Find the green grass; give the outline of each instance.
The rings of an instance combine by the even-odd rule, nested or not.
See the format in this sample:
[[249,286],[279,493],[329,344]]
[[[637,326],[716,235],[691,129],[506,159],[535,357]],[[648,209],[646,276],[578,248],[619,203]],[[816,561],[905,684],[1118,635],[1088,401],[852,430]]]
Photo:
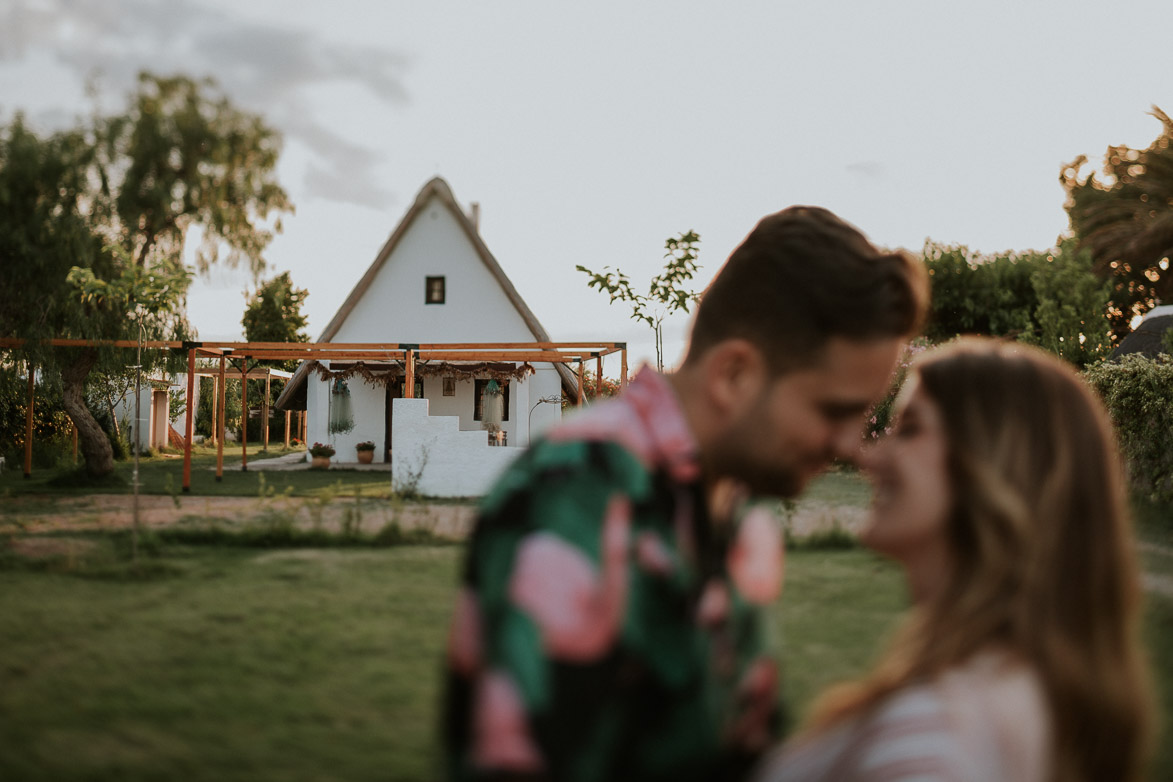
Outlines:
[[[289,487],[294,496],[316,496],[327,490],[353,497],[356,490],[366,497],[389,497],[392,492],[389,472],[348,470],[240,471],[241,450],[238,444],[224,450],[224,469],[221,482],[215,477],[216,451],[214,447],[198,446],[193,448],[190,494],[204,496],[256,496],[265,488],[272,487],[279,493]],[[21,465],[8,464],[0,477],[0,497],[33,494],[72,496],[80,494],[128,494],[132,492],[133,460],[116,461],[113,475],[98,482],[89,481],[80,468],[67,465],[52,469],[34,469],[30,478],[24,479]],[[164,453],[140,459],[139,471],[140,493],[160,495],[178,494],[182,491],[183,463],[182,453]],[[267,452],[262,451],[260,443],[248,444],[248,459],[250,464],[262,458],[269,458],[303,450],[271,446]]]
[[872,491],[871,484],[863,474],[851,467],[834,467],[811,482],[802,496],[801,501],[812,501],[834,505],[850,505],[858,507],[866,507],[870,504]]

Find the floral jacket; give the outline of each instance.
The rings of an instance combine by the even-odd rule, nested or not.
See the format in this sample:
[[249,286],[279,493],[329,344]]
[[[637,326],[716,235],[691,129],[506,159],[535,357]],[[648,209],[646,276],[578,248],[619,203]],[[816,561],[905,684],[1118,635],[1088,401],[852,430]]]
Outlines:
[[484,501],[469,546],[450,636],[444,734],[450,779],[617,780],[739,780],[776,736],[779,724],[777,664],[767,651],[764,606],[776,598],[782,583],[782,546],[776,522],[766,510],[751,511],[735,522],[717,518],[702,488],[695,444],[670,385],[662,376],[644,369],[620,396],[569,419],[518,459]]

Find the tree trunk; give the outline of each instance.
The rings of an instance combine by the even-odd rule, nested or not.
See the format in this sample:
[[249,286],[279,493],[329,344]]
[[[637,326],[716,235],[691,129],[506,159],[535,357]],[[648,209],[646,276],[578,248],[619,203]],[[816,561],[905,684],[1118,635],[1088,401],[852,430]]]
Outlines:
[[101,477],[110,474],[114,469],[113,451],[105,432],[87,408],[84,393],[85,381],[97,359],[97,351],[89,347],[79,352],[74,361],[66,363],[61,370],[63,385],[63,406],[76,427],[87,472],[93,477]]

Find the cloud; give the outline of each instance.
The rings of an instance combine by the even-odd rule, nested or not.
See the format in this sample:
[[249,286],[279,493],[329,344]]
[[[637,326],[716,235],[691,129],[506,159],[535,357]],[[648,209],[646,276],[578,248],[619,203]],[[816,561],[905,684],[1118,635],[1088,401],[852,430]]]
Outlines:
[[20,60],[36,49],[47,49],[79,79],[92,83],[103,109],[118,107],[143,69],[162,74],[183,73],[195,77],[212,76],[240,107],[259,112],[290,139],[300,141],[319,159],[309,166],[306,183],[314,196],[377,207],[387,206],[390,196],[373,175],[378,159],[377,151],[346,139],[342,133],[315,119],[306,93],[312,86],[343,83],[359,86],[378,102],[390,105],[407,103],[409,97],[402,78],[408,63],[395,52],[333,43],[309,31],[249,21],[189,0],[123,0],[119,2],[83,2],[72,0],[17,0],[0,13],[0,64]]
[[845,166],[845,170],[849,173],[860,178],[875,180],[881,180],[887,178],[887,171],[883,164],[876,161],[856,161]]

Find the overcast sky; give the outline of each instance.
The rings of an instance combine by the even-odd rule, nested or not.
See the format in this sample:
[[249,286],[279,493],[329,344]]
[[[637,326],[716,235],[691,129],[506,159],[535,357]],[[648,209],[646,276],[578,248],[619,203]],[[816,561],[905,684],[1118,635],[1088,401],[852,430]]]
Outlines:
[[[86,84],[107,109],[122,107],[138,70],[215,77],[238,106],[261,114],[285,136],[279,176],[298,209],[266,253],[272,274],[289,269],[296,286],[307,288],[311,338],[321,332],[427,180],[442,175],[462,203],[480,202],[483,239],[554,339],[628,341],[642,358],[652,356],[650,333],[586,286],[575,265],[620,267],[641,284],[660,269],[665,238],[692,228],[701,236],[702,286],[760,216],[798,202],[830,207],[882,245],[919,250],[927,238],[987,252],[1049,248],[1067,228],[1058,170],[1081,153],[1099,163],[1108,144],[1148,145],[1161,127],[1147,112],[1153,103],[1173,113],[1173,3],[1168,0],[1029,0],[950,3],[933,0],[861,0],[857,2],[596,2],[585,8],[538,0],[412,3],[335,0],[329,4],[262,0],[7,0],[0,8],[0,120],[21,110],[41,129],[64,127],[89,110]],[[248,278],[240,273],[217,272],[195,284],[188,313],[204,339],[238,339]],[[678,359],[684,319],[670,333],[668,362]]]

